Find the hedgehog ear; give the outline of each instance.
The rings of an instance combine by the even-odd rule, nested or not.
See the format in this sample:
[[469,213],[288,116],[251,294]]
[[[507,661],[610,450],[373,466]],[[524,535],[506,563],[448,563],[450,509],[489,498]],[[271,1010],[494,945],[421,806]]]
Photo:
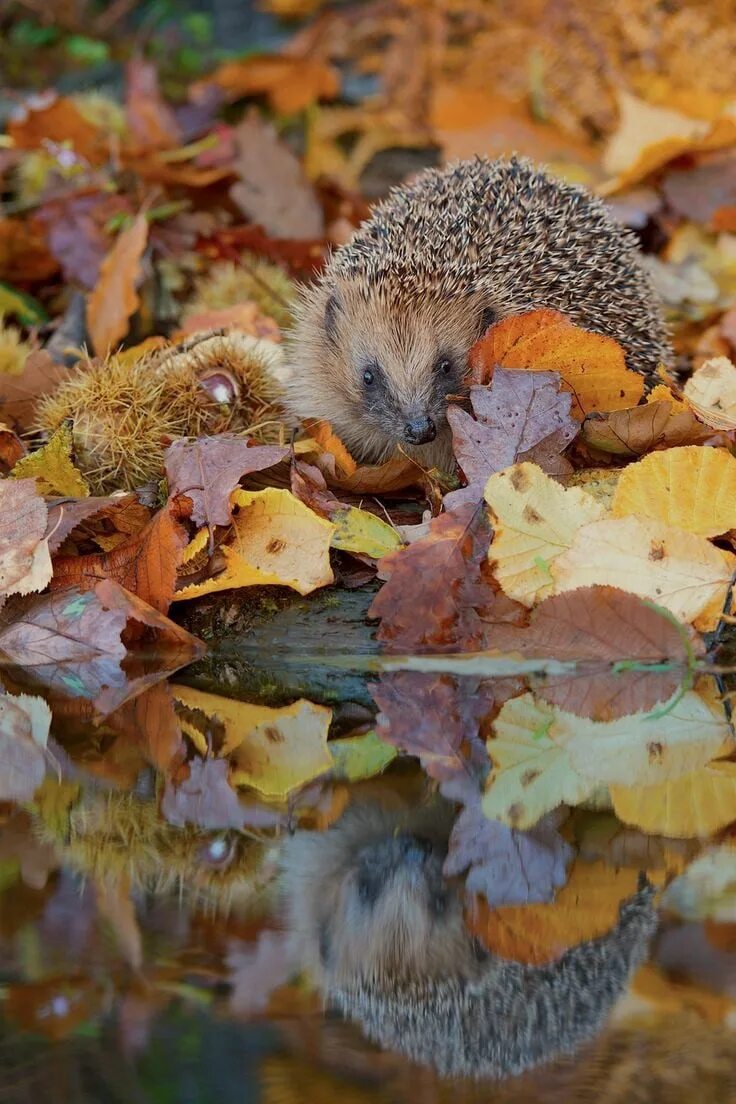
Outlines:
[[338,296],[336,292],[332,292],[328,298],[326,303],[324,315],[324,326],[326,335],[329,341],[335,343],[337,339],[337,320],[342,308]]
[[481,311],[480,322],[480,336],[483,336],[490,327],[492,325],[498,320],[498,312],[493,306],[487,306]]

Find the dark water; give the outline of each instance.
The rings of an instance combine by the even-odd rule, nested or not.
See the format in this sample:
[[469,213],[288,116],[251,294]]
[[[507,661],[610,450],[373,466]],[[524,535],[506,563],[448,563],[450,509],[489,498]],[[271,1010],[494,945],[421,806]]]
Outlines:
[[[488,840],[471,817],[461,858],[445,863],[448,834],[462,807],[472,807],[468,779],[484,779],[483,744],[515,677],[505,660],[473,659],[470,674],[449,657],[385,666],[373,657],[231,654],[160,681],[151,662],[112,711],[103,685],[59,670],[41,679],[5,671],[0,818],[0,1102],[199,1102],[384,1101],[736,1101],[736,861],[728,854],[733,830],[693,796],[693,828],[675,838],[622,823],[601,785],[573,810],[571,793],[538,828]],[[376,699],[385,718],[377,731],[417,743],[405,757],[370,735],[362,753],[296,768],[307,745],[362,738],[376,731]],[[656,722],[666,736],[696,745],[714,735],[696,717],[687,733],[691,671]],[[646,905],[634,895],[641,869],[660,887],[670,882],[648,952]],[[716,719],[724,685],[694,682]],[[600,743],[601,773],[608,778],[616,758],[629,756],[625,741],[611,753]],[[361,972],[363,989],[390,999],[366,1012],[366,995],[351,1004]],[[595,673],[564,673],[549,665],[539,678],[595,681]],[[449,1064],[483,1076],[446,1079],[431,1067]],[[464,771],[452,767],[458,718],[462,721]],[[491,901],[485,928],[475,909],[476,890]],[[692,865],[716,853],[716,866],[694,878]],[[295,705],[295,685],[307,683],[314,700]],[[535,755],[551,731],[543,726],[529,736]],[[618,915],[623,900],[639,902],[633,922]],[[493,991],[474,1005],[468,992]]]

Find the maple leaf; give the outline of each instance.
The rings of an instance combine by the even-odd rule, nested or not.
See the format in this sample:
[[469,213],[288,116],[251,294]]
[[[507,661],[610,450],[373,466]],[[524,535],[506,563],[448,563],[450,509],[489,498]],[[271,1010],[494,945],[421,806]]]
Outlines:
[[107,355],[128,332],[129,319],[139,307],[138,285],[142,278],[141,262],[147,245],[149,224],[144,213],[139,213],[129,227],[121,231],[111,249],[101,264],[99,280],[87,299],[87,322],[94,349],[101,356]]
[[200,438],[196,440],[181,439],[174,441],[165,454],[165,463],[170,495],[187,495],[192,500],[192,519],[196,525],[221,526],[230,524],[231,516],[230,495],[244,475],[274,466],[288,455],[288,448],[274,445],[259,445],[247,439],[223,435]]
[[554,899],[555,891],[564,885],[567,877],[566,868],[574,854],[573,848],[561,837],[552,818],[545,818],[529,831],[520,831],[484,817],[479,801],[461,811],[452,829],[443,870],[446,877],[458,876],[467,870],[466,886],[467,892],[482,895],[492,907],[550,901]]
[[669,526],[708,537],[715,537],[736,526],[736,459],[725,449],[700,447],[692,445],[652,453],[624,469],[619,478],[610,511],[614,517],[636,516],[658,520]]
[[475,383],[488,383],[496,367],[537,371],[554,371],[560,374],[564,388],[573,394],[573,413],[580,418],[594,410],[612,411],[635,405],[642,396],[644,387],[642,374],[626,368],[624,352],[614,339],[576,327],[564,314],[550,309],[541,309],[506,318],[492,326],[470,351],[469,360]]
[[261,118],[257,112],[251,110],[233,130],[237,152],[234,167],[239,179],[230,189],[230,196],[233,202],[250,220],[259,224],[273,237],[299,240],[323,238],[324,232],[324,221],[320,205],[299,161],[278,138],[274,127]]
[[70,425],[62,424],[52,436],[46,445],[18,461],[11,474],[11,478],[35,478],[41,494],[81,497],[89,496],[89,487],[85,479],[72,462],[73,434]]
[[728,431],[736,431],[736,366],[727,357],[716,357],[707,361],[686,381],[683,392],[686,401],[701,420],[711,427]]
[[155,609],[165,614],[173,598],[179,560],[187,541],[186,532],[167,506],[158,512],[144,529],[117,546],[110,552],[69,557],[60,557],[55,560],[52,591],[75,585],[83,591],[91,589],[102,579],[113,579]]
[[474,418],[459,407],[449,406],[447,417],[453,432],[453,445],[456,457],[468,483],[467,487],[445,496],[445,509],[452,509],[464,501],[480,501],[488,477],[521,459],[535,461],[549,474],[567,474],[572,468],[560,455],[578,433],[578,423],[569,415],[572,399],[568,392],[559,393],[560,376],[551,372],[527,373],[496,368],[490,385],[469,389]]

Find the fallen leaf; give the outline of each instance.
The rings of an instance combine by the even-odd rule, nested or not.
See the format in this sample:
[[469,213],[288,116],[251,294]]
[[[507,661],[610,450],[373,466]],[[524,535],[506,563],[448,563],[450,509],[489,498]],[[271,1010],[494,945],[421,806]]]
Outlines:
[[349,507],[342,509],[336,509],[329,518],[336,527],[331,542],[333,548],[363,554],[375,559],[379,559],[402,547],[403,543],[395,528],[374,514],[354,507]]
[[276,709],[212,695],[192,688],[176,685],[173,689],[174,697],[189,709],[198,710],[222,724],[224,733],[221,755],[231,761],[230,781],[234,785],[249,786],[270,797],[284,797],[293,790],[330,770],[333,762],[328,750],[327,739],[332,710],[301,699],[288,706]]
[[127,590],[111,577],[95,584],[94,593],[105,609],[123,611],[128,621],[132,620],[150,629],[158,651],[164,648],[174,647],[184,653],[182,662],[190,662],[202,653],[204,646],[201,641],[136,595]]
[[699,418],[709,426],[726,431],[736,430],[736,367],[727,357],[717,357],[707,361],[697,369],[685,384],[683,391],[684,398]]
[[225,62],[202,81],[194,84],[192,91],[195,96],[214,83],[229,102],[245,97],[264,94],[275,114],[292,115],[307,108],[320,99],[333,99],[339,92],[339,75],[333,67],[307,58],[282,55],[252,55]]
[[39,219],[0,218],[0,279],[12,284],[24,285],[31,281],[47,280],[55,274],[58,269],[58,263],[50,251],[44,225]]
[[106,160],[108,153],[108,136],[93,124],[87,121],[70,98],[60,97],[53,91],[30,96],[7,125],[7,132],[17,149],[30,150],[41,149],[49,142],[60,144],[69,143],[74,154],[94,165],[100,165]]
[[576,805],[587,799],[594,791],[596,783],[577,774],[573,768],[566,746],[556,743],[549,734],[555,718],[554,708],[536,701],[530,693],[505,702],[493,724],[494,737],[487,742],[487,749],[493,765],[482,801],[482,809],[486,817],[497,820],[514,828],[532,828],[544,815],[562,804]]
[[701,632],[714,628],[725,600],[736,563],[736,556],[714,546],[704,537],[682,531],[648,518],[627,517],[623,518],[606,518],[584,525],[575,534],[568,549],[555,559],[551,568],[555,588],[558,593],[594,585],[613,586],[651,600],[669,611],[681,621],[693,623]]
[[26,359],[23,371],[19,376],[4,376],[0,378],[0,405],[6,417],[11,418],[25,430],[35,429],[34,422],[37,399],[53,390],[68,376],[68,369],[62,365],[56,364],[47,351],[38,350],[31,353]]
[[695,921],[709,920],[729,924],[736,922],[736,846],[731,839],[708,850],[688,866],[686,870],[673,880],[662,895],[661,907],[676,913],[684,920]]
[[230,543],[221,546],[220,551],[227,565],[222,573],[201,583],[185,587],[176,594],[177,601],[221,590],[254,585],[275,585],[288,586],[304,595],[334,581],[329,555],[329,548],[335,529],[334,525],[311,511],[288,491],[274,488],[255,492],[233,491],[232,502],[238,509]]
[[14,593],[16,588],[32,569],[36,550],[45,533],[47,521],[47,508],[37,489],[35,479],[16,480],[2,479],[0,483],[0,594]]
[[274,466],[288,455],[288,447],[259,445],[246,439],[222,435],[200,438],[196,440],[181,439],[173,442],[165,454],[165,463],[170,495],[187,495],[192,500],[192,520],[196,525],[225,526],[231,523],[230,495],[244,475]]
[[671,168],[662,179],[661,188],[669,207],[683,218],[709,224],[720,208],[736,206],[736,158],[732,150],[727,150],[722,153],[717,153],[684,168]]
[[113,351],[128,331],[130,318],[138,308],[140,302],[137,289],[142,277],[141,264],[148,240],[149,224],[144,213],[137,215],[131,225],[121,231],[112,248],[101,264],[99,279],[87,302],[87,322],[94,350],[101,357]]
[[555,372],[531,373],[495,368],[490,385],[469,389],[474,418],[459,407],[448,407],[448,420],[452,430],[454,452],[468,484],[465,488],[452,492],[445,497],[445,509],[452,509],[463,501],[480,501],[488,477],[521,459],[536,462],[548,473],[561,474],[571,471],[570,465],[560,455],[578,433],[578,425],[569,413],[572,400],[568,393],[559,394],[560,378]]
[[189,823],[203,829],[218,830],[233,828],[239,830],[247,829],[251,824],[245,805],[241,804],[238,795],[230,781],[230,763],[225,759],[208,757],[204,759],[196,757],[188,762],[189,774],[184,780],[175,783],[171,778],[167,778],[161,804],[161,813],[170,824],[183,827]]
[[123,533],[127,533],[126,518],[129,510],[141,523],[136,531],[143,527],[150,518],[150,512],[140,504],[134,494],[109,496],[93,496],[76,499],[65,498],[47,500],[48,516],[47,528],[49,548],[52,553],[56,552],[67,537],[86,521],[91,520],[99,515],[110,515],[120,521]]
[[639,456],[657,449],[692,444],[703,444],[713,435],[687,408],[683,411],[674,398],[650,402],[624,410],[619,410],[604,414],[596,412],[586,415],[581,428],[581,436],[588,446],[598,451],[617,456],[630,457]]
[[396,758],[397,753],[395,748],[381,739],[374,730],[361,735],[328,741],[328,749],[333,761],[333,775],[336,779],[354,782],[373,777],[383,772],[388,765]]
[[626,785],[614,785],[609,788],[615,814],[624,822],[640,828],[646,832],[679,838],[704,837],[714,834],[736,820],[736,762],[712,762],[679,778],[650,786]]
[[561,376],[563,389],[571,391],[573,398],[572,412],[580,419],[594,410],[612,411],[635,405],[642,396],[644,384],[642,375],[626,367],[624,351],[614,339],[576,327],[564,314],[550,309],[541,309],[506,318],[492,326],[470,351],[469,361],[475,383],[482,384],[488,382],[497,366],[508,369],[557,372]]
[[492,953],[504,958],[532,965],[541,965],[555,960],[572,946],[604,935],[617,924],[621,902],[636,891],[638,875],[636,870],[615,869],[602,862],[585,863],[578,860],[573,864],[568,882],[558,893],[554,903],[492,908],[481,905],[471,912],[468,919],[470,929]]
[[463,809],[453,826],[443,871],[448,878],[460,875],[467,870],[466,892],[481,895],[493,907],[552,901],[556,892],[567,880],[567,867],[574,854],[573,848],[563,839],[552,822],[544,820],[526,833],[484,817],[479,803]]
[[341,439],[334,433],[329,422],[312,419],[307,419],[304,424],[306,430],[322,449],[333,456],[337,470],[336,474],[351,476],[356,472],[358,466]]
[[725,449],[700,447],[692,445],[652,453],[624,469],[619,478],[610,513],[615,517],[635,516],[656,520],[674,528],[708,537],[718,536],[736,526],[736,459]]
[[234,130],[237,153],[234,167],[239,179],[230,189],[230,196],[234,204],[251,220],[261,226],[273,237],[299,240],[323,238],[324,232],[323,215],[314,191],[297,159],[279,139],[273,126],[261,119],[257,112],[250,111]]
[[231,943],[226,956],[226,962],[230,973],[228,979],[230,990],[228,1002],[229,1013],[239,1016],[261,1014],[268,1009],[270,998],[276,989],[286,984],[295,970],[288,933],[266,929],[259,932],[255,946],[238,946]]
[[49,250],[61,267],[65,279],[91,292],[99,279],[101,265],[114,240],[108,228],[111,221],[130,217],[134,214],[128,197],[103,191],[84,191],[67,194],[44,201],[39,209],[38,217],[44,227]]
[[131,893],[130,875],[116,878],[112,876],[95,878],[94,883],[95,896],[99,913],[110,925],[113,931],[119,948],[126,963],[134,970],[139,970],[143,962],[143,945],[142,934]]
[[13,696],[0,692],[0,800],[17,802],[30,800],[42,782],[46,771],[45,751],[51,720],[51,711],[44,699],[24,694]]
[[130,138],[145,150],[166,149],[179,145],[183,138],[174,113],[161,96],[156,66],[140,56],[134,56],[128,61],[125,72],[125,110],[127,131]]
[[24,444],[14,431],[0,421],[0,474],[7,475],[17,462],[27,454]]
[[187,541],[186,532],[167,506],[160,510],[145,528],[109,552],[79,556],[59,557],[54,561],[53,591],[74,585],[83,591],[91,590],[101,579],[113,579],[126,589],[161,613],[166,613],[173,598],[179,560]]
[[554,589],[552,566],[556,559],[571,546],[580,527],[604,517],[604,510],[593,498],[577,488],[563,488],[534,464],[523,462],[490,477],[485,490],[485,499],[491,509],[495,534],[489,553],[495,577],[508,596],[528,606],[551,594]]
[[274,320],[260,310],[257,304],[250,301],[219,309],[212,309],[187,315],[179,329],[172,335],[172,339],[177,342],[194,335],[223,329],[240,331],[250,336],[279,343],[282,336],[280,328]]
[[46,495],[67,495],[73,497],[85,497],[89,495],[90,489],[84,478],[72,462],[73,434],[70,424],[62,424],[52,436],[46,445],[18,461],[11,474],[12,479],[35,478],[40,493]]

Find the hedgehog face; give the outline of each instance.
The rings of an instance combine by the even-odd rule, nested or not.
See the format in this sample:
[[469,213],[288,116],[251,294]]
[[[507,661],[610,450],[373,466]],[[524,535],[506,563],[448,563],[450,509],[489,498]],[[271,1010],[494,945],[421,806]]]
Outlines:
[[472,971],[479,961],[464,924],[462,902],[458,889],[442,877],[445,843],[430,826],[407,823],[373,807],[353,809],[328,833],[300,833],[288,846],[285,877],[291,929],[296,938],[298,958],[327,990],[371,980],[386,984],[405,978],[420,980]]
[[362,281],[342,278],[311,293],[292,339],[294,378],[289,387],[288,401],[297,416],[326,418],[356,458],[379,463],[400,450],[414,456],[424,466],[452,467],[451,439],[446,413],[448,396],[464,392],[469,349],[488,323],[488,301],[475,294],[450,301],[433,292],[407,300],[393,281],[367,288]]

